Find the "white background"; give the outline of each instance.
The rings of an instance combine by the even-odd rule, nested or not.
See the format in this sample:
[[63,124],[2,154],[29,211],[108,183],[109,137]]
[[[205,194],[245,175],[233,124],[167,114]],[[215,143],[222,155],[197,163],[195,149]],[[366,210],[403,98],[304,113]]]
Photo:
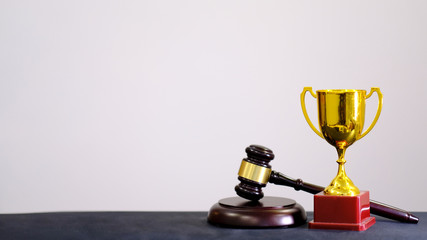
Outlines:
[[[238,182],[237,173],[245,148],[251,144],[262,144],[272,149],[277,157],[271,163],[274,169],[290,176],[321,185],[328,185],[337,172],[336,150],[311,130],[303,117],[299,98],[303,87],[312,85],[313,89],[343,88],[368,89],[379,86],[384,96],[384,106],[379,120],[372,132],[349,148],[346,155],[347,174],[360,189],[370,190],[371,198],[412,211],[427,211],[426,175],[427,63],[427,1],[102,1],[4,1],[0,1],[0,212],[80,211],[111,210],[152,211],[206,211],[221,198],[235,196],[234,187]],[[298,201],[308,210],[312,210],[312,195],[269,184],[264,190],[266,195],[289,197]],[[377,98],[375,94],[367,102],[366,128],[371,123],[377,107]],[[314,99],[307,94],[308,110],[313,122],[318,122]]]

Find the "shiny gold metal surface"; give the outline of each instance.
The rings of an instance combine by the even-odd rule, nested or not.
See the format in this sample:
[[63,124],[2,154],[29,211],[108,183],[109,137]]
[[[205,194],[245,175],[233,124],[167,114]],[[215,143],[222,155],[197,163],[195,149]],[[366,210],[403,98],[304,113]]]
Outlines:
[[271,168],[264,167],[253,164],[244,160],[243,159],[239,170],[238,175],[244,178],[257,182],[264,184],[268,183],[269,178],[271,173]]
[[[380,116],[383,98],[379,88],[371,88],[371,92],[367,95],[365,90],[346,89],[326,90],[319,90],[314,93],[311,87],[306,87],[301,94],[301,104],[304,116],[307,122],[314,132],[336,148],[339,158],[336,162],[339,164],[337,176],[332,181],[329,186],[325,188],[324,192],[328,195],[333,195],[354,196],[359,194],[359,190],[348,177],[345,172],[344,165],[346,161],[344,157],[346,149],[356,141],[362,138],[371,131]],[[369,98],[375,91],[378,95],[379,102],[376,115],[371,125],[365,132],[362,132],[364,126],[365,112],[365,100]],[[305,97],[307,90],[315,98],[317,98],[318,110],[318,118],[320,131],[315,128],[307,113],[305,103]]]

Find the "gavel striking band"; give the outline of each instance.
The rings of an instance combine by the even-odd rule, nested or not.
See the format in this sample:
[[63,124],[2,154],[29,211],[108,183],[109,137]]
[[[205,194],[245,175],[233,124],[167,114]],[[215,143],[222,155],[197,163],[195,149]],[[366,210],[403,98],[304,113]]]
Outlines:
[[[257,201],[264,196],[262,189],[269,182],[274,184],[292,187],[296,190],[300,190],[314,194],[321,192],[326,188],[309,183],[304,183],[304,181],[300,179],[293,179],[284,175],[280,172],[272,171],[269,162],[274,159],[274,153],[269,149],[259,145],[251,145],[245,149],[248,157],[242,160],[239,172],[239,177],[240,183],[235,188],[236,193],[240,196],[248,200]],[[383,217],[407,223],[418,223],[419,218],[404,210],[375,201],[371,200],[370,203],[370,212]]]
[[268,181],[270,177],[272,171],[271,168],[263,167],[257,165],[243,160],[238,174],[240,177],[264,184],[268,183]]

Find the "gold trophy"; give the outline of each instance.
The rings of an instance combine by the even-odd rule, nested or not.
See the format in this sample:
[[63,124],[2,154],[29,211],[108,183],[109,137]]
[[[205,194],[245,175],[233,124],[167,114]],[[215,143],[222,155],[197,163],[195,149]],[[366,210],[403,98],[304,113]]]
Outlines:
[[[359,190],[345,173],[344,165],[346,161],[344,157],[347,148],[356,141],[362,138],[372,130],[380,115],[382,107],[382,95],[379,88],[371,88],[370,94],[366,95],[366,90],[343,89],[325,90],[319,90],[314,93],[311,87],[305,87],[301,95],[301,100],[302,110],[306,120],[314,132],[329,143],[335,147],[338,153],[338,171],[337,175],[322,193],[315,196],[314,205],[314,221],[310,222],[310,228],[344,229],[349,230],[365,230],[375,223],[375,218],[369,216],[369,192]],[[362,132],[364,126],[365,112],[365,101],[375,92],[377,93],[379,101],[376,115],[372,123],[366,131]],[[320,131],[316,129],[307,114],[305,103],[305,97],[307,90],[317,100],[318,108],[318,116]],[[338,203],[335,201],[342,201]]]

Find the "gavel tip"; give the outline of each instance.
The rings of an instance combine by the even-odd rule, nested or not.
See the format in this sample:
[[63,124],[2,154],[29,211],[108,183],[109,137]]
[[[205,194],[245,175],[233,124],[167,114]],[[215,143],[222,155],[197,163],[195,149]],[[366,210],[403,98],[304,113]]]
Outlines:
[[414,224],[418,223],[419,220],[420,219],[412,214],[409,214],[408,223],[416,223]]

